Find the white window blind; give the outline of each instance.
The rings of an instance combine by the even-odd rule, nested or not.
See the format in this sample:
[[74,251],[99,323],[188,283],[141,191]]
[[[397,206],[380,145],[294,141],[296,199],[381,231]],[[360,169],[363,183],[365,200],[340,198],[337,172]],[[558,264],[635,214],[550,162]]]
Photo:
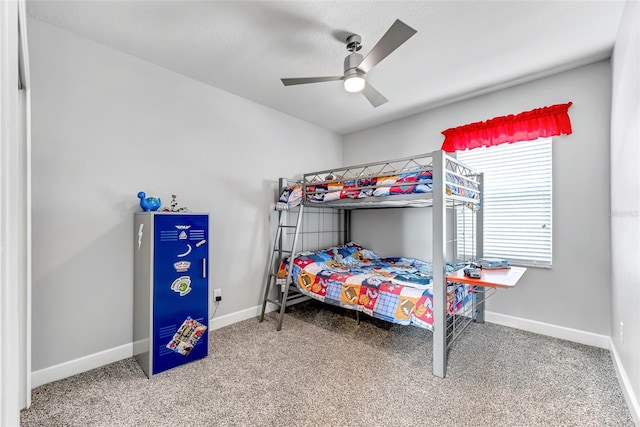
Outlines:
[[[514,265],[552,267],[552,160],[551,137],[532,141],[527,141],[490,147],[483,147],[457,153],[457,159],[484,174],[484,188],[483,211],[484,221],[483,256],[507,259]],[[466,237],[458,241],[458,254],[469,257],[469,253],[471,233],[465,233]],[[470,222],[468,213],[463,210],[463,214],[457,216],[457,227],[463,229],[468,228]]]

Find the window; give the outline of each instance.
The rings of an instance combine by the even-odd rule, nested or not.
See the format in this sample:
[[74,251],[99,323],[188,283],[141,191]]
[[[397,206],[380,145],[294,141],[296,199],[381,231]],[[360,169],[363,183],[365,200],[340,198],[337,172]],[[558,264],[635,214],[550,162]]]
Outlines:
[[[552,267],[552,161],[551,138],[544,138],[533,141],[527,141],[490,147],[484,147],[458,152],[457,157],[460,161],[484,173],[484,190],[483,207],[484,225],[483,256],[507,259],[511,264],[544,267]],[[468,254],[472,237],[465,233],[465,238],[458,241],[458,253],[463,256]],[[467,229],[470,215],[463,210],[463,214],[457,216],[457,227]]]

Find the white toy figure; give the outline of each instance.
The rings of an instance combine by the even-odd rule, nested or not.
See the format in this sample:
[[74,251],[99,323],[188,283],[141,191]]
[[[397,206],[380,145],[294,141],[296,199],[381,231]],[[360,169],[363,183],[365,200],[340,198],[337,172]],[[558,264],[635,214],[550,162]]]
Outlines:
[[170,211],[173,212],[178,212],[179,210],[177,206],[177,197],[176,193],[171,195],[172,199],[170,205]]

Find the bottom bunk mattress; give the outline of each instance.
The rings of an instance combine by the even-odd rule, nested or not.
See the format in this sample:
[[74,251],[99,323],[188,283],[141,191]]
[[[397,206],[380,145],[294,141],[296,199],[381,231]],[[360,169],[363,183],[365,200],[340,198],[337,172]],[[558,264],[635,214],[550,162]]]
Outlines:
[[[355,243],[351,242],[345,245],[312,252],[300,252],[294,259],[291,279],[300,292],[320,301],[363,312],[373,317],[394,323],[416,326],[433,330],[433,318],[432,269],[431,264],[416,259],[400,257],[383,258]],[[450,282],[447,287],[447,313],[460,314],[468,312],[473,303],[472,286]],[[278,276],[283,277],[287,275],[289,262],[287,258],[281,265]],[[463,268],[463,264],[454,265],[447,264],[447,273]]]

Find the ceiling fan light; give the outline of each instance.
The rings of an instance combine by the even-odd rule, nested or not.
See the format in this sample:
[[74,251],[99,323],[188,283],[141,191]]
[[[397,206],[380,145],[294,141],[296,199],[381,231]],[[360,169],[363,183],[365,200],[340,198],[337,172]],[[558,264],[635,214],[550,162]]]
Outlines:
[[351,92],[359,92],[363,90],[365,86],[365,81],[364,77],[356,74],[348,77],[344,79],[344,87],[346,91]]

